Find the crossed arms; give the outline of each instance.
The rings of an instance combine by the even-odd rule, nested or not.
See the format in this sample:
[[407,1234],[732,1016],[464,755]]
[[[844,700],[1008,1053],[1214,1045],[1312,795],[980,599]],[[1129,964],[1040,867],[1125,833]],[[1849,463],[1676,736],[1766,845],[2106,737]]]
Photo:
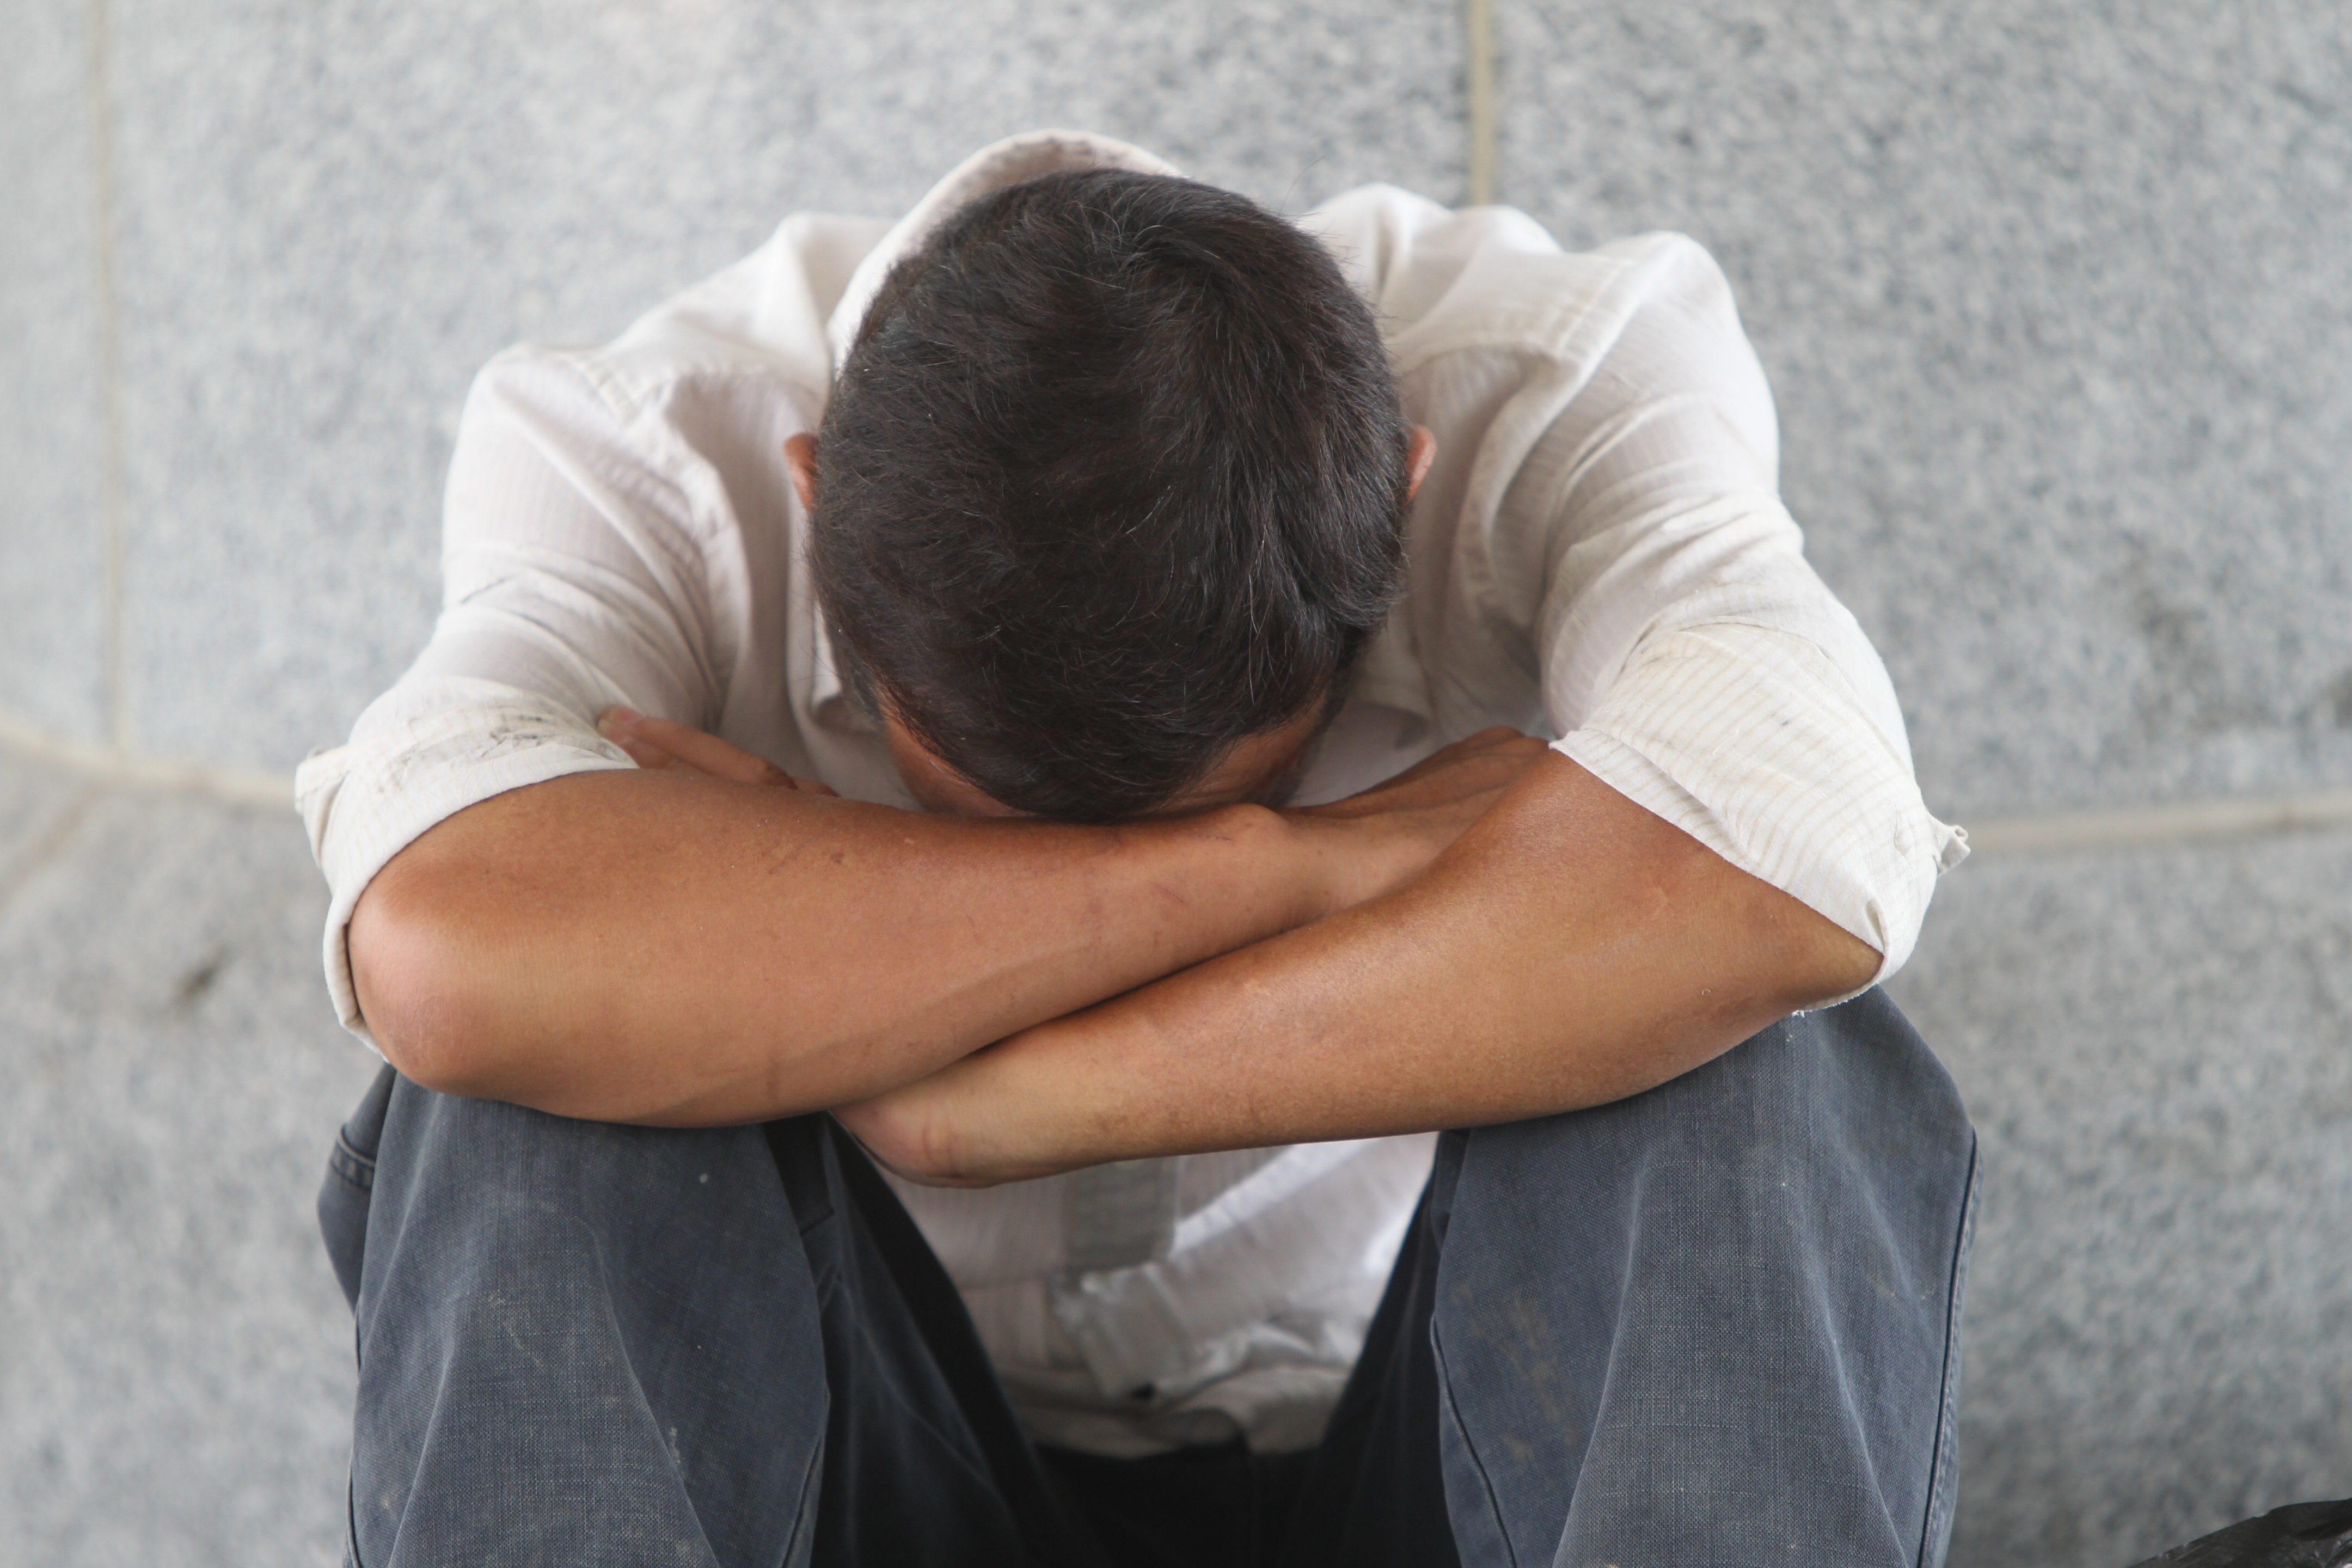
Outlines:
[[979,1185],[1127,1158],[1492,1123],[1606,1102],[1669,1080],[1792,1011],[1865,984],[1879,962],[1870,947],[1788,894],[1744,872],[1541,743],[1499,730],[1458,743],[1383,786],[1331,806],[1282,812],[1250,804],[1112,827],[947,816],[832,798],[710,736],[648,720],[613,731],[641,769],[569,775],[490,797],[443,821],[392,859],[358,901],[348,937],[360,1005],[387,1058],[426,1087],[587,1118],[671,1125],[724,1124],[833,1108],[884,1163],[918,1180]]

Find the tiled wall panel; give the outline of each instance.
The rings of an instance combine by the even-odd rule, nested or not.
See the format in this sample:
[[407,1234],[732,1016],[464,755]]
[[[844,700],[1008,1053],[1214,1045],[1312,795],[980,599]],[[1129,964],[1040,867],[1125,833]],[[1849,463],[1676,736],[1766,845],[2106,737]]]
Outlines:
[[332,742],[416,650],[430,621],[438,491],[456,412],[473,369],[515,338],[609,335],[638,310],[750,247],[796,206],[895,212],[981,142],[1040,124],[1082,124],[1150,142],[1203,175],[1293,207],[1375,174],[1460,195],[1459,22],[1445,7],[949,4],[775,5],[745,0],[323,8],[287,0],[120,0],[118,80],[131,528],[129,613],[131,721],[143,747],[248,767],[288,768],[311,745]]
[[2326,787],[2352,780],[2352,301],[2345,262],[2352,238],[2352,39],[2336,7],[2273,1],[2080,5],[2074,0],[1709,0],[1670,7],[1507,0],[1501,6],[1501,190],[1576,244],[1656,226],[1685,229],[1713,247],[1731,276],[1782,405],[1786,488],[1821,567],[1882,644],[1906,702],[1930,802],[1966,816]]
[[[336,1129],[375,1069],[372,1056],[336,1032],[317,973],[317,932],[326,902],[298,827],[283,814],[136,792],[102,796],[41,865],[0,866],[0,1564],[46,1568],[291,1568],[340,1562],[353,1373],[352,1321],[319,1245],[311,1207]],[[27,798],[56,779],[0,759],[0,805]]]
[[103,650],[104,573],[100,513],[103,456],[100,289],[89,101],[92,52],[85,5],[75,0],[19,0],[7,7],[6,41],[0,48],[0,711],[58,733],[94,742],[106,733]]
[[1984,1194],[1968,1307],[1955,1568],[2115,1568],[2282,1503],[2352,1494],[2352,1365],[2344,1353],[2352,1321],[2352,833],[2161,849],[1972,862],[1947,882],[1918,959],[1890,990],[1954,1071],[1980,1133]]
[[[2352,68],[2332,8],[2264,0],[2220,6],[2000,0],[1584,5],[1501,0],[1502,191],[1576,244],[1662,225],[1697,234],[1726,262],[1782,402],[1788,489],[1824,572],[1881,641],[1906,700],[1930,799],[1955,816],[2352,784]],[[1286,208],[1369,177],[1463,195],[1460,15],[1455,5],[596,0],[323,8],[268,0],[110,0],[110,115],[127,509],[129,718],[142,750],[274,771],[333,738],[414,652],[429,622],[437,496],[457,401],[478,362],[520,336],[590,338],[751,245],[794,206],[895,211],[979,142],[1057,121],[1121,132]],[[1955,1068],[1984,1132],[1988,1187],[1972,1300],[1957,1565],[2101,1568],[2287,1499],[2352,1492],[2342,1450],[2352,1101],[2352,839],[2326,837],[2040,860],[1979,858],[1948,881],[1899,998]],[[0,1128],[0,1253],[40,1265],[0,1272],[0,1508],[56,1563],[325,1561],[347,1435],[348,1324],[306,1227],[318,1153],[369,1066],[331,1027],[314,969],[319,890],[289,820],[110,796],[58,847],[81,785],[32,772],[0,779],[0,1068],[18,1089]],[[0,76],[0,711],[72,738],[103,737],[104,397],[89,3],[20,0]]]

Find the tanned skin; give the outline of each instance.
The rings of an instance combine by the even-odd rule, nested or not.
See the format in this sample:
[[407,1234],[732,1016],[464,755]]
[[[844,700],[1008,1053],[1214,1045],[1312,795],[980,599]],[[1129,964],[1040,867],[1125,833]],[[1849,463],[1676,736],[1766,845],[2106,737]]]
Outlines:
[[[497,795],[450,816],[395,856],[358,900],[348,939],[361,1008],[387,1058],[425,1087],[585,1118],[666,1125],[728,1125],[830,1108],[885,1164],[917,1181],[978,1186],[1129,1158],[1494,1123],[1604,1103],[1669,1080],[1795,1010],[1864,985],[1878,965],[1874,950],[1791,897],[1734,867],[1536,740],[1502,729],[1471,737],[1362,795],[1303,811],[1274,806],[1315,739],[1309,717],[1240,743],[1164,816],[1108,827],[1013,817],[885,718],[894,760],[922,812],[842,800],[709,734],[616,710],[600,726],[641,768],[568,776]],[[814,447],[803,436],[786,448],[804,504],[811,499]],[[1414,484],[1433,448],[1415,432]]]

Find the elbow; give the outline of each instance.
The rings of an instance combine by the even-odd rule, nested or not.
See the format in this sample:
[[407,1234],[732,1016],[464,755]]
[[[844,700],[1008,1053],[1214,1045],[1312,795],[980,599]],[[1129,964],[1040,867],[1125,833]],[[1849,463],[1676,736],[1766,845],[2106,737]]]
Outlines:
[[399,1073],[429,1090],[462,1097],[496,1097],[493,1086],[500,1079],[498,1022],[483,984],[486,956],[480,945],[461,934],[459,919],[420,877],[405,874],[397,858],[367,887],[353,910],[346,937],[352,976],[362,1016],[383,1056]]
[[1814,1008],[1854,994],[1870,986],[1884,963],[1881,951],[1785,893],[1776,912],[1781,925],[1777,948],[1781,956],[1774,975],[1776,997],[1782,1013]]

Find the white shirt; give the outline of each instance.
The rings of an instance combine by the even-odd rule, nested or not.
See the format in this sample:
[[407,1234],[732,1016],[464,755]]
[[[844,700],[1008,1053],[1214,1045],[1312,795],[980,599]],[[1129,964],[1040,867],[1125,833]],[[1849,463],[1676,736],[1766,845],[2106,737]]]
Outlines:
[[[1378,184],[1342,195],[1303,218],[1380,314],[1407,416],[1434,432],[1437,456],[1410,513],[1406,595],[1375,642],[1297,798],[1306,805],[1365,789],[1450,742],[1497,722],[1536,732],[1619,791],[1871,944],[1889,975],[1909,954],[1937,874],[1965,854],[1964,837],[1924,809],[1891,685],[1864,634],[1803,561],[1800,531],[1778,500],[1775,410],[1719,269],[1694,241],[1661,233],[1568,255],[1525,215],[1499,206],[1456,212]],[[331,892],[324,964],[343,1024],[366,1037],[351,984],[344,928],[373,873],[427,827],[474,801],[572,772],[633,765],[592,726],[614,703],[697,725],[852,797],[913,808],[877,732],[845,694],[803,563],[805,523],[779,448],[820,423],[831,379],[881,276],[946,214],[985,189],[1059,168],[1105,164],[1173,173],[1139,149],[1075,132],[1015,137],[975,154],[899,222],[794,215],[762,248],[594,348],[519,347],[491,362],[468,397],[446,490],[444,609],[427,648],[339,748],[316,752],[299,772],[298,798]],[[1353,1361],[1430,1162],[1424,1136],[1132,1163],[980,1192],[897,1187],[958,1285],[1016,1404],[1038,1436],[1099,1453],[1138,1455],[1244,1433],[1263,1452],[1311,1445]]]

